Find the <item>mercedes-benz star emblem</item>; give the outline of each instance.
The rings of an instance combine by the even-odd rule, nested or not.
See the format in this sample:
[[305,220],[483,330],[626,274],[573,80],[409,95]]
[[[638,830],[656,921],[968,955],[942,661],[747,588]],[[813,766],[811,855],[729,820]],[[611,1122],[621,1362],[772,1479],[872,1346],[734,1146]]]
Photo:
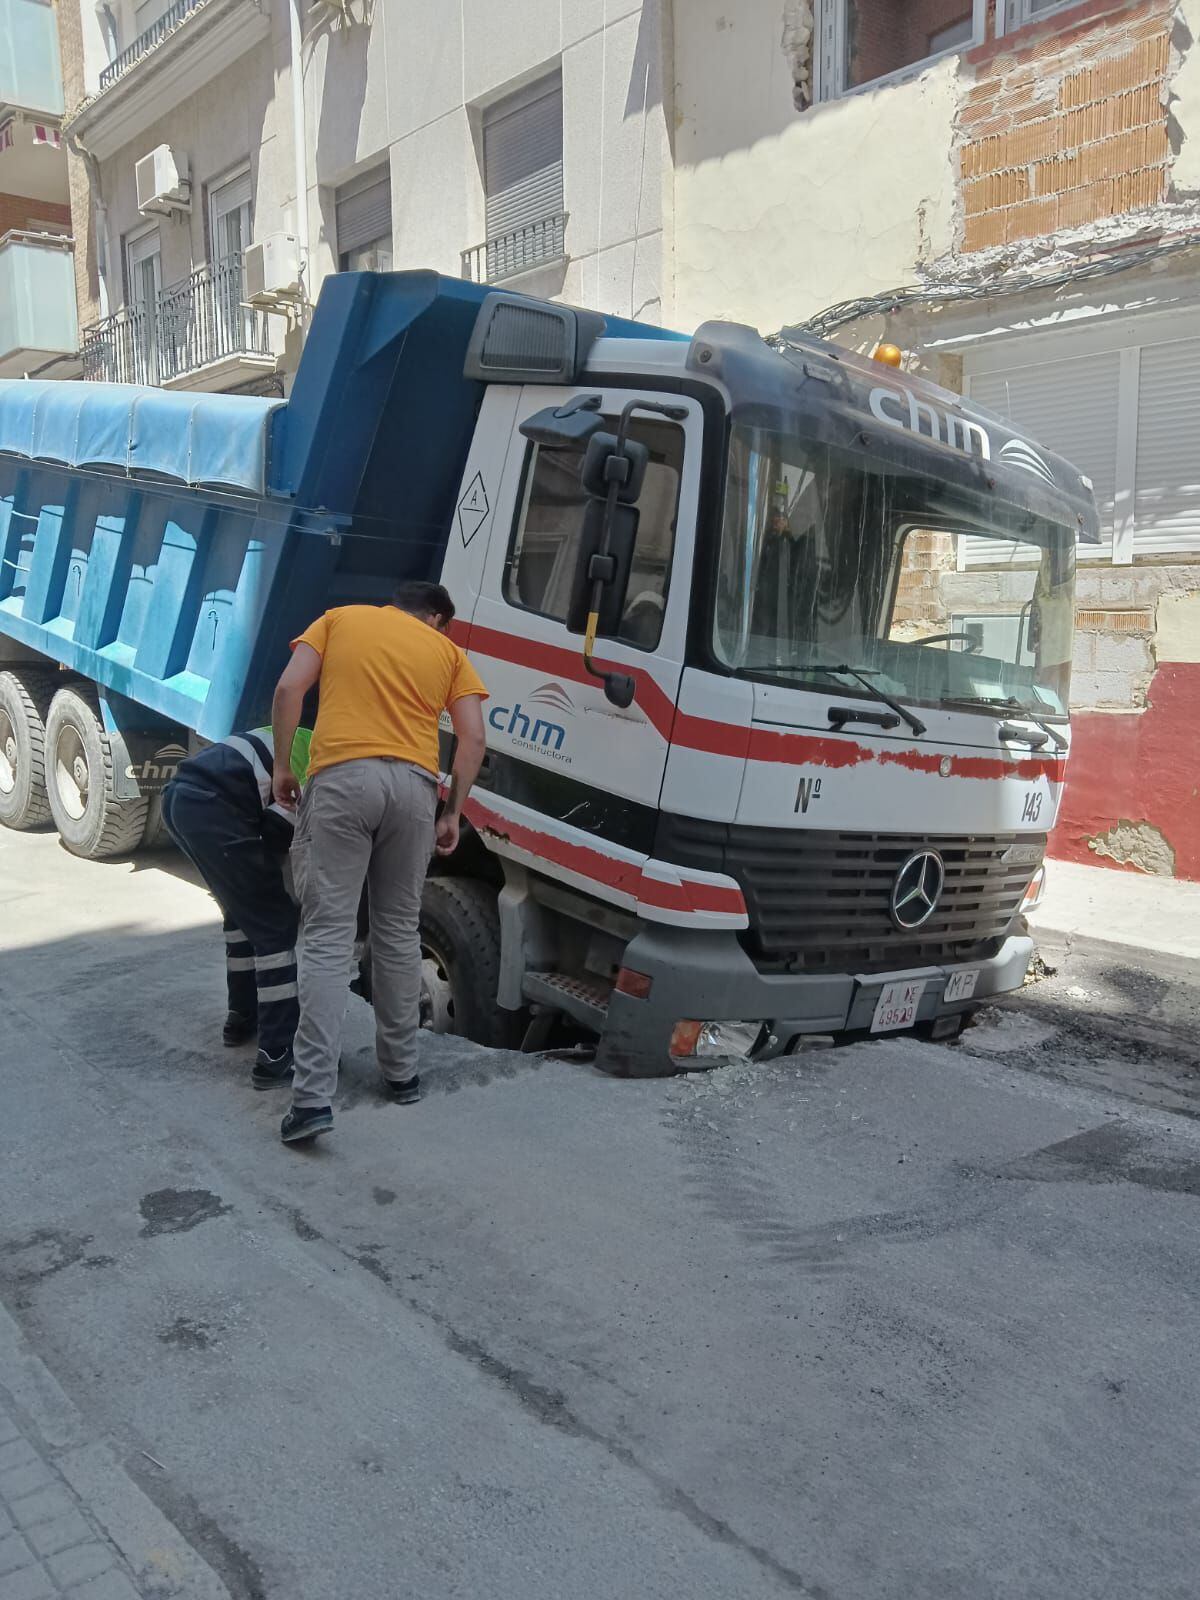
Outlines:
[[923,925],[935,911],[944,887],[945,869],[942,859],[936,851],[929,850],[912,854],[901,866],[896,876],[892,890],[890,906],[892,920],[900,930],[911,931]]

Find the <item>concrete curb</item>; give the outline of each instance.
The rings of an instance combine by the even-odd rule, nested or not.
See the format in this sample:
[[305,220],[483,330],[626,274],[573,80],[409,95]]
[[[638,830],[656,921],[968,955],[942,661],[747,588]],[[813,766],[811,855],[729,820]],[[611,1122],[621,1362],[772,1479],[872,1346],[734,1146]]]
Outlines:
[[142,1492],[107,1445],[90,1437],[84,1418],[34,1351],[10,1313],[0,1304],[0,1380],[39,1438],[46,1456],[122,1556],[145,1591],[166,1600],[233,1600],[226,1585],[154,1503]]
[[1149,970],[1184,977],[1192,976],[1197,968],[1194,959],[1188,956],[1135,944],[1110,940],[1069,929],[1063,930],[1044,927],[1030,927],[1036,953],[1065,957],[1075,954],[1110,960],[1141,970]]

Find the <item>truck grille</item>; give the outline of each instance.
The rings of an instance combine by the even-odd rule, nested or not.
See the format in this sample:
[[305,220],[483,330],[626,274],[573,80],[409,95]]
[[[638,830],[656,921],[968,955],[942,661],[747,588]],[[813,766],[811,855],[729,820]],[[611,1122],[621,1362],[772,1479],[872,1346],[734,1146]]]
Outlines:
[[[1002,858],[1013,843],[1037,848],[1040,863],[1047,835],[902,835],[760,828],[666,815],[662,821],[655,852],[660,860],[732,876],[744,892],[750,924],[742,943],[762,971],[872,971],[988,957],[998,952],[1035,870],[1033,863],[1006,864]],[[890,917],[891,893],[898,870],[913,852],[936,849],[945,864],[945,885],[936,910],[927,923],[910,933],[896,928]]]

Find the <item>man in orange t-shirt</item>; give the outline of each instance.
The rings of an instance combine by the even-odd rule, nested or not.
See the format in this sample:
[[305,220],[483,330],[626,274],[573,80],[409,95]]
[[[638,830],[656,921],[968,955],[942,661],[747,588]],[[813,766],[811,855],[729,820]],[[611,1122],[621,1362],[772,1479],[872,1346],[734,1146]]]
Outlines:
[[[445,635],[455,606],[441,585],[411,580],[400,585],[390,606],[347,606],[324,613],[292,644],[293,655],[276,688],[273,709],[274,749],[288,751],[307,692],[319,683],[320,699],[303,798],[289,764],[276,760],[273,781],[276,800],[299,811],[292,857],[294,879],[300,894],[304,937],[299,967],[300,1020],[296,1036],[292,1107],[281,1125],[284,1142],[302,1142],[330,1129],[350,968],[363,880],[369,889],[377,1053],[380,1069],[393,1097],[405,1103],[418,1098],[417,1043],[421,965],[418,925],[422,889],[432,852],[449,856],[458,845],[461,811],[486,749],[481,703],[488,693],[463,651]],[[457,741],[449,798],[435,826],[439,764],[439,717],[448,708]]]

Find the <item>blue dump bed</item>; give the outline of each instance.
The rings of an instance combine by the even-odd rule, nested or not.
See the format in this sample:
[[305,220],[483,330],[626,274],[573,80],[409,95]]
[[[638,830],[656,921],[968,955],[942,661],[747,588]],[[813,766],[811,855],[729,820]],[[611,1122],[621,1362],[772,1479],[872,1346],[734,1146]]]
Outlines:
[[[8,640],[33,649],[104,686],[125,727],[154,727],[160,717],[214,740],[264,717],[289,638],[330,605],[386,599],[398,579],[440,573],[453,507],[483,389],[462,376],[470,337],[488,289],[428,273],[338,275],[325,283],[288,402],[86,383],[0,382],[0,661]],[[648,332],[618,323],[612,332]]]

